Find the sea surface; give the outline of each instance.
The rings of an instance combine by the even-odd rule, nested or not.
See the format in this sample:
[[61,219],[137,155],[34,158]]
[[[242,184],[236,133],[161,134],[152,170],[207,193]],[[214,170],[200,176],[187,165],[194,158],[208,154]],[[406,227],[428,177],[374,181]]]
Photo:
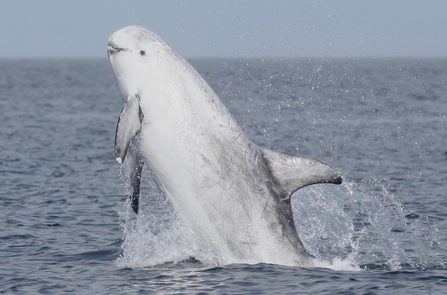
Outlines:
[[339,170],[345,179],[342,185],[316,185],[301,189],[293,195],[294,219],[300,236],[319,267],[305,268],[266,264],[241,264],[223,265],[200,262],[194,255],[193,234],[160,193],[150,176],[150,171],[144,171],[140,213],[137,217],[132,213],[127,199],[126,168],[116,164],[113,150],[115,129],[122,103],[111,67],[106,59],[94,60],[0,60],[0,293],[15,294],[312,294],[445,294],[447,289],[447,59],[247,59],[243,60],[205,59],[190,61],[210,84],[251,139],[261,146],[320,160]]

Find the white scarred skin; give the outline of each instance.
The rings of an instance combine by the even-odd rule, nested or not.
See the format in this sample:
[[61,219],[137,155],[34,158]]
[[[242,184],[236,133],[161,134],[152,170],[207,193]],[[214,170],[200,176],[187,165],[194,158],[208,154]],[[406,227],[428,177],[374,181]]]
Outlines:
[[[263,150],[251,142],[213,91],[203,79],[184,59],[174,52],[156,35],[147,29],[137,26],[129,26],[110,35],[108,51],[110,60],[118,82],[121,95],[124,100],[137,96],[143,117],[140,128],[141,142],[139,148],[145,162],[154,172],[163,191],[200,241],[199,246],[213,253],[220,263],[271,263],[287,265],[312,266],[312,262],[302,244],[295,230],[290,205],[290,194],[301,186],[324,182],[341,183],[339,175],[329,167],[319,162]],[[301,178],[301,183],[280,175],[282,167]],[[271,173],[278,173],[278,179]],[[296,169],[293,165],[302,165]]]

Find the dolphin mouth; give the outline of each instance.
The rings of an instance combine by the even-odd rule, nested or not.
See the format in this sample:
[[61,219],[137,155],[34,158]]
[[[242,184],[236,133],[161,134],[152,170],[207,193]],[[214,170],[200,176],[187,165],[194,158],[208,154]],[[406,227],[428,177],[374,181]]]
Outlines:
[[109,44],[107,48],[108,55],[118,53],[118,52],[127,50],[128,49],[116,47],[114,44]]

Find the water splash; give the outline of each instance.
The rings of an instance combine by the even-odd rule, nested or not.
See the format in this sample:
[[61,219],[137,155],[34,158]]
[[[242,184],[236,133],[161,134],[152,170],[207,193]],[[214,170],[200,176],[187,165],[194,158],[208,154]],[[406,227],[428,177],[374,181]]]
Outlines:
[[[134,214],[129,201],[122,203],[117,209],[120,219],[120,223],[123,229],[124,239],[122,246],[123,254],[117,259],[117,265],[121,267],[149,267],[169,263],[177,263],[185,261],[193,261],[198,260],[207,265],[219,265],[219,259],[209,251],[198,246],[200,242],[187,225],[182,220],[178,215],[171,204],[162,193],[157,185],[154,177],[148,169],[144,168],[143,175],[150,177],[142,181],[141,186],[140,209],[138,215]],[[129,172],[128,166],[124,165],[121,171],[121,176],[124,186],[125,195],[128,195],[131,191],[128,180]]]
[[[424,216],[406,210],[378,179],[355,183],[347,181],[341,186],[321,185],[309,186],[298,191],[292,198],[292,205],[297,230],[306,247],[315,258],[315,266],[341,270],[379,269],[398,270],[404,268],[423,268],[438,265],[444,266],[444,262],[439,262],[434,249],[438,244],[435,225]],[[128,202],[121,204],[117,210],[119,214],[124,235],[124,241],[122,245],[123,253],[116,263],[121,267],[142,267],[153,266],[169,262],[174,263],[196,259],[207,265],[219,265],[225,262],[209,250],[201,248],[190,228],[183,222],[155,184],[153,177],[142,181],[142,196],[140,202],[140,214],[136,215],[131,210]],[[124,184],[127,176],[126,168],[122,170]],[[150,175],[150,171],[144,171],[142,175]]]
[[[122,245],[123,253],[116,263],[121,267],[141,267],[152,266],[169,262],[177,263],[189,256],[194,256],[194,246],[190,238],[188,229],[184,227],[177,217],[169,212],[165,213],[164,216],[149,214],[146,212],[135,217],[134,213],[129,209],[127,204],[118,210],[121,220],[121,224],[123,228],[125,239]],[[169,218],[169,222],[165,222]]]
[[370,180],[359,183],[346,182],[341,186],[336,188],[325,185],[313,186],[302,189],[295,194],[292,201],[296,225],[300,236],[311,253],[317,260],[327,264],[331,268],[339,269],[345,263],[355,268],[359,267],[363,269],[380,268],[392,270],[399,270],[405,267],[418,268],[431,267],[440,263],[432,246],[437,244],[436,227],[427,217],[407,211],[386,188],[379,180]]

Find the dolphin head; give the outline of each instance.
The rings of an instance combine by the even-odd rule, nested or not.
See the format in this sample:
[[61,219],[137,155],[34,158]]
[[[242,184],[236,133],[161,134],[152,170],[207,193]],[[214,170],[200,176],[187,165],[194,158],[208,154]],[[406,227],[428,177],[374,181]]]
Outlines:
[[124,101],[130,96],[138,94],[141,87],[144,83],[148,81],[147,76],[150,71],[156,68],[155,64],[157,59],[164,56],[163,52],[171,52],[170,48],[155,34],[147,29],[139,26],[128,26],[113,33],[108,40],[108,56],[118,82],[120,93]]

